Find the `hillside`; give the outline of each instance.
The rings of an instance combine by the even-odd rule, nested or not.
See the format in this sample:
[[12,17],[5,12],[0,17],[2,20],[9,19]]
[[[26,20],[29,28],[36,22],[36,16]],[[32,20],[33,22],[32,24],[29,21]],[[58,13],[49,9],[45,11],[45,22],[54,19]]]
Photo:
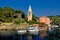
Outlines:
[[54,16],[60,17],[60,15],[55,15],[51,16],[47,16],[50,18]]

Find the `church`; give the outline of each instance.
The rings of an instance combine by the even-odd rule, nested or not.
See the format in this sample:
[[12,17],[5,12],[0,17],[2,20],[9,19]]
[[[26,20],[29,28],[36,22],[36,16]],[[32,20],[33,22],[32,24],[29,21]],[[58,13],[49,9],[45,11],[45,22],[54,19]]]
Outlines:
[[28,11],[28,21],[31,21],[32,19],[32,9],[30,4]]
[[[50,26],[50,22],[51,22],[50,18],[49,18],[45,16],[41,16],[43,17],[39,17],[38,21],[39,20],[38,22],[42,22],[48,25],[49,26]],[[28,17],[27,15],[28,21],[32,21],[32,11],[31,4],[28,9]]]

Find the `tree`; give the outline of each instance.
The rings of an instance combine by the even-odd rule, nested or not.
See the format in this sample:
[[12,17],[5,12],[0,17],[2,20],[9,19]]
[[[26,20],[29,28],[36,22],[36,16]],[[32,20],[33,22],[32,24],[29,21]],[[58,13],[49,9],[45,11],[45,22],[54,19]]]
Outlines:
[[26,19],[26,17],[25,13],[21,10],[16,10],[15,12],[17,16],[21,18]]
[[60,24],[60,17],[56,16],[53,16],[51,20],[53,21],[51,22],[54,22],[56,24]]
[[22,20],[18,19],[13,22],[16,24],[20,24],[22,22],[20,21]]
[[27,22],[29,25],[38,24],[38,22],[33,20],[31,21],[27,21]]
[[33,21],[28,21],[27,23],[30,25],[34,24],[33,23]]
[[21,16],[23,19],[26,19],[26,16],[24,12],[23,12]]
[[22,10],[16,10],[15,13],[20,14],[24,13],[23,12]]
[[3,15],[3,8],[0,7],[0,16]]
[[33,14],[32,16],[32,20],[36,21],[37,17]]
[[41,22],[37,22],[38,25],[39,23],[39,26],[49,26],[46,24]]
[[12,18],[14,13],[15,12],[13,8],[8,7],[4,7],[4,15],[8,18]]

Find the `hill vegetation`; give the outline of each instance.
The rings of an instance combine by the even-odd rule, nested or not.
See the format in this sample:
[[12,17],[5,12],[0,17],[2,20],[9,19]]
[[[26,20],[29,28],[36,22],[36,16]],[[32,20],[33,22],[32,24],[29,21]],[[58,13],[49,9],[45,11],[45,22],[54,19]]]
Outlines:
[[34,14],[33,16],[33,20],[31,21],[27,21],[27,17],[25,13],[23,12],[25,11],[20,10],[16,10],[12,8],[8,7],[2,7],[4,8],[0,7],[0,23],[4,23],[2,22],[7,23],[13,23],[18,24],[26,22],[30,25],[35,23],[36,24],[37,23],[36,20],[37,22],[36,18],[37,18]]
[[[7,23],[11,22],[17,24],[23,23],[26,22],[30,25],[33,24],[37,24],[41,25],[41,23],[37,22],[37,18],[33,13],[33,20],[31,21],[27,21],[27,17],[23,10],[16,10],[12,8],[5,6],[7,7],[2,7],[4,8],[0,7],[0,23],[4,23],[3,22]],[[52,21],[52,22],[56,24],[60,24],[60,15],[55,15],[57,16],[48,16]],[[44,24],[44,23],[43,22],[43,24]]]
[[53,21],[51,23],[53,24],[60,25],[60,15],[55,15],[53,16],[47,16]]
[[20,18],[20,17],[25,19],[26,15],[25,14],[22,10],[16,10],[12,8],[8,7],[1,8],[0,6],[0,22],[13,22],[15,20],[13,19],[19,18]]

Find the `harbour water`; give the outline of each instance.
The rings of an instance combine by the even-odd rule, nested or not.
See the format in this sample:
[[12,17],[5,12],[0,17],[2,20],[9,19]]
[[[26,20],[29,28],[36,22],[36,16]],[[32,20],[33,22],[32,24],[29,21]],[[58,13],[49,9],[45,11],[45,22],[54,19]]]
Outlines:
[[[0,36],[0,40],[28,40],[28,36],[26,35],[14,35],[10,36]],[[43,38],[39,37],[39,35],[33,35],[32,38],[32,40],[48,40],[47,37]],[[29,40],[31,40],[30,38]]]
[[[60,40],[59,38],[60,36],[59,37],[57,37],[57,35],[55,31],[53,31],[53,33],[49,33],[45,31],[42,31],[38,34],[36,35],[23,34],[23,35],[18,34],[16,31],[15,32],[14,31],[8,31],[8,32],[6,31],[6,33],[2,33],[3,31],[2,32],[0,31],[1,33],[0,33],[0,40]],[[8,34],[10,32],[12,33],[12,35],[5,35]],[[3,35],[3,34],[5,34]],[[5,31],[4,32],[5,32]],[[57,39],[58,38],[58,39]]]
[[[11,31],[1,30],[0,33],[0,40],[48,40],[48,37],[47,36],[43,37],[43,38],[41,37],[45,35],[45,33],[43,34],[42,32],[38,34],[34,35],[24,34],[22,35],[17,33],[17,31]],[[8,36],[8,34],[9,34],[9,35]]]

